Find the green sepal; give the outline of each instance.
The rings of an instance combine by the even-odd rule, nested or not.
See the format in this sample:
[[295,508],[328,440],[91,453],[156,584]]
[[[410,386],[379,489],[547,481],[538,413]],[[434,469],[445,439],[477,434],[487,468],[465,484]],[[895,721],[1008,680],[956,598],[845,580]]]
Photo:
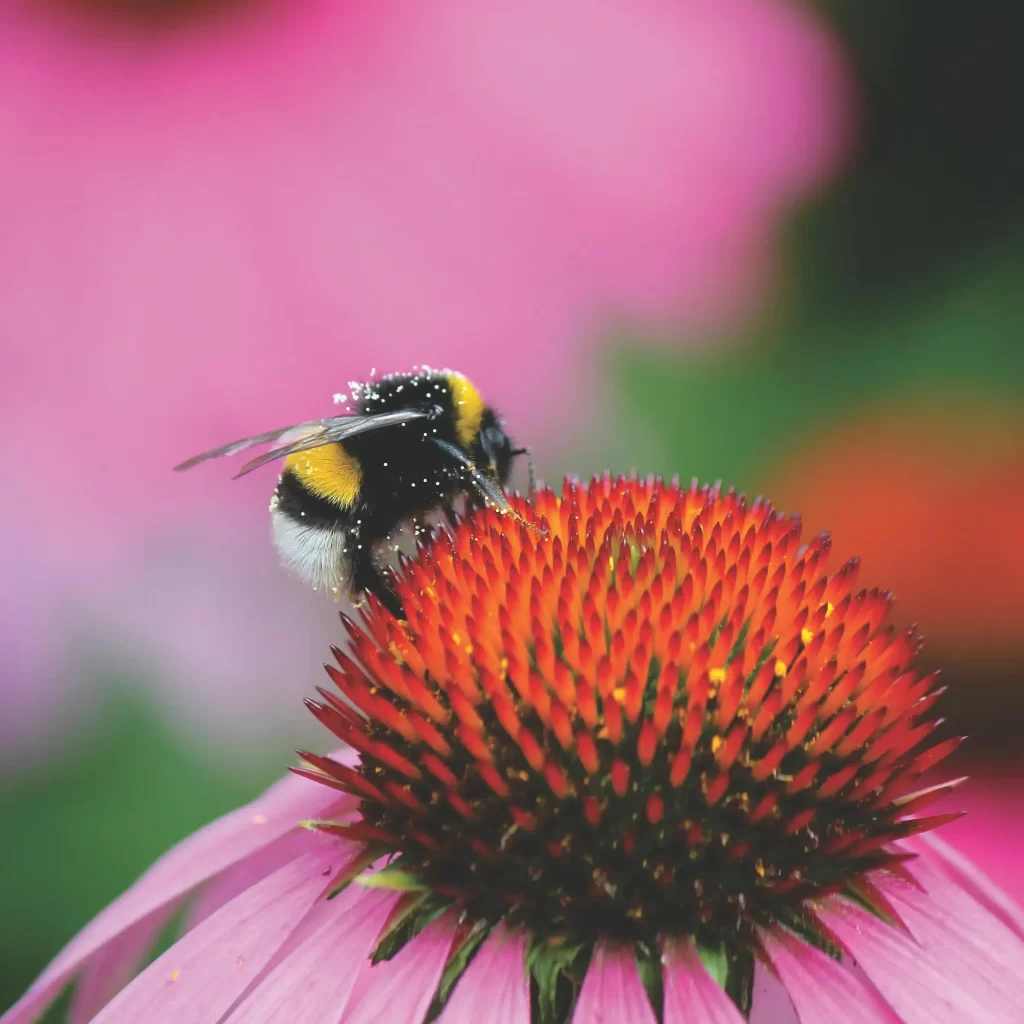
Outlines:
[[442,915],[451,904],[434,902],[429,891],[418,893],[409,893],[400,898],[397,911],[386,924],[384,931],[378,939],[370,958],[373,964],[391,959],[414,938]]
[[438,1009],[442,1008],[455,984],[464,972],[473,956],[491,929],[491,923],[481,918],[470,929],[462,939],[457,948],[453,950],[442,974],[437,993]]
[[334,884],[327,896],[327,900],[332,900],[345,890],[360,873],[371,864],[380,858],[384,852],[378,847],[366,847],[342,868],[339,874],[335,876]]
[[400,870],[385,869],[377,872],[363,873],[355,877],[353,881],[367,888],[380,888],[403,892],[426,892],[428,887],[423,884],[413,873]]
[[749,1016],[752,1007],[753,995],[754,957],[750,950],[741,946],[705,946],[694,940],[694,947],[707,973],[745,1016]]
[[[858,904],[874,916],[888,925],[907,933],[907,926],[899,917],[895,909],[882,893],[869,884],[864,884],[863,879],[854,879],[846,883],[843,894]],[[837,953],[841,953],[836,946]]]
[[[791,931],[806,943],[818,949],[837,961],[842,958],[842,951],[829,936],[824,933],[813,917],[796,912],[788,908],[780,907],[777,911],[778,922]],[[851,891],[849,894],[852,898],[856,898]],[[865,908],[869,906],[864,902]]]
[[638,973],[652,1007],[660,1021],[664,1000],[664,986],[661,959],[658,948],[649,946],[642,942],[635,942],[634,947],[634,959]]
[[719,987],[725,990],[727,985],[729,970],[729,960],[724,947],[710,948],[694,942],[694,947],[706,971]]
[[725,987],[726,993],[744,1016],[748,1018],[752,1011],[755,963],[753,953],[745,947],[734,947],[727,951],[728,970]]
[[569,1019],[593,949],[593,944],[585,942],[570,942],[564,937],[555,936],[542,939],[534,937],[529,945],[525,960],[525,968],[537,982],[539,1024],[556,1024]]

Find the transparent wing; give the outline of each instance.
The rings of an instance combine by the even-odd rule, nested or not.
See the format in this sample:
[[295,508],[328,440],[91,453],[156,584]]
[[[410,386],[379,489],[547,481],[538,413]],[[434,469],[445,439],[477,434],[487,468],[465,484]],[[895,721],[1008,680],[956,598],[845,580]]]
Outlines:
[[174,471],[185,471],[205,461],[221,457],[230,456],[254,446],[278,440],[290,433],[295,431],[312,432],[321,432],[328,421],[318,420],[286,427],[234,441],[197,455],[175,466]]
[[228,443],[193,457],[174,467],[177,472],[187,470],[204,461],[232,455],[258,445],[279,440],[289,434],[298,433],[297,437],[288,443],[272,449],[243,465],[236,478],[246,474],[267,463],[294,453],[312,449],[340,441],[356,435],[429,417],[429,412],[409,409],[364,416],[359,415],[335,417],[293,425]]
[[353,436],[392,426],[399,426],[416,420],[430,418],[430,413],[418,410],[397,410],[368,416],[346,416],[322,421],[322,428],[319,432],[307,434],[290,443],[271,450],[246,463],[237,474],[236,478],[246,474],[274,460],[286,457],[291,454],[316,448],[324,445],[341,441]]

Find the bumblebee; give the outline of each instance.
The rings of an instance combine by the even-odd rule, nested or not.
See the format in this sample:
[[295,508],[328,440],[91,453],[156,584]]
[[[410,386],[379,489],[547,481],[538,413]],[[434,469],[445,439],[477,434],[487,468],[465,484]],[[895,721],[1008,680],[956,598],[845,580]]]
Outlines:
[[[455,502],[463,495],[472,503],[490,505],[503,514],[515,515],[504,493],[514,457],[530,453],[526,448],[514,448],[497,415],[465,376],[450,370],[435,371],[425,367],[416,372],[389,375],[365,384],[351,383],[352,413],[295,425],[232,442],[196,456],[174,467],[179,471],[262,444],[284,442],[245,464],[236,476],[242,476],[274,460],[284,459],[284,468],[270,503],[273,541],[285,565],[317,589],[348,591],[357,599],[367,592],[375,594],[392,613],[401,618],[402,608],[378,559],[380,547],[402,523],[441,509],[451,518]],[[530,486],[534,488],[531,459]]]

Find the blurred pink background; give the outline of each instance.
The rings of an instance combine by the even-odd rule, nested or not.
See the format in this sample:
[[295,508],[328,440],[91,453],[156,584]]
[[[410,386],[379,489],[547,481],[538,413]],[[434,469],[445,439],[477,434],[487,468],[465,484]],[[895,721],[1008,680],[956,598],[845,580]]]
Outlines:
[[5,761],[20,759],[76,718],[91,660],[163,685],[168,709],[223,740],[225,726],[241,740],[286,705],[281,692],[305,693],[334,619],[274,571],[264,518],[271,473],[231,485],[224,465],[181,479],[168,471],[180,459],[227,439],[322,415],[347,381],[424,362],[461,368],[501,407],[517,436],[582,425],[597,393],[587,349],[600,343],[602,316],[719,323],[745,314],[770,275],[770,235],[786,206],[833,169],[846,136],[843,61],[823,28],[796,7],[735,0],[705,8],[650,0],[630,5],[524,2],[353,5],[313,1],[228,7],[178,24],[101,17],[95,10],[5,3],[0,14],[0,255],[2,368],[0,470],[22,495],[0,509],[4,601],[9,604],[0,705]]
[[1024,462],[1024,220],[1020,208],[1023,9],[933,0],[874,6],[814,0],[488,0],[351,3],[305,0],[0,0],[0,472],[6,484],[0,524],[0,876],[20,881],[0,896],[0,1009],[16,997],[57,947],[167,846],[276,778],[296,746],[324,741],[302,706],[338,633],[335,608],[283,573],[268,542],[271,470],[232,483],[229,463],[173,474],[177,461],[233,438],[330,413],[349,381],[422,363],[460,368],[504,414],[511,434],[534,448],[542,477],[607,468],[722,480],[805,516],[805,535],[832,530],[834,563],[860,552],[863,584],[894,589],[897,621],[921,623],[927,668],[946,668],[945,730],[972,735],[949,770],[973,775],[940,809],[970,809],[946,833],[1018,896],[1024,689],[1024,552],[1017,523]]

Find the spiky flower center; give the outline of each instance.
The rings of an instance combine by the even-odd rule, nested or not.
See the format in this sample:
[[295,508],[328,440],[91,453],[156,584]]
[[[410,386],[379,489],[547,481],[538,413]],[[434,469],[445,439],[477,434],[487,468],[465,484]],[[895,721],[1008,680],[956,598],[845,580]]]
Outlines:
[[405,567],[399,593],[408,620],[399,622],[373,604],[361,628],[347,622],[352,645],[328,671],[348,703],[326,689],[311,707],[319,719],[363,755],[356,771],[308,753],[300,772],[360,796],[361,822],[323,826],[400,855],[399,865],[437,900],[458,902],[479,919],[524,922],[536,935],[584,940],[608,934],[651,944],[665,934],[693,935],[705,947],[741,949],[757,925],[781,921],[802,930],[806,900],[840,890],[864,899],[866,873],[899,858],[886,844],[941,820],[907,818],[933,795],[902,796],[914,780],[951,751],[954,741],[931,746],[934,679],[910,667],[919,644],[913,631],[897,634],[885,624],[892,596],[880,590],[855,590],[856,559],[827,575],[828,536],[801,543],[800,520],[775,513],[767,503],[707,489],[607,477],[515,504],[536,532],[488,510],[475,513],[426,545]]

